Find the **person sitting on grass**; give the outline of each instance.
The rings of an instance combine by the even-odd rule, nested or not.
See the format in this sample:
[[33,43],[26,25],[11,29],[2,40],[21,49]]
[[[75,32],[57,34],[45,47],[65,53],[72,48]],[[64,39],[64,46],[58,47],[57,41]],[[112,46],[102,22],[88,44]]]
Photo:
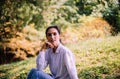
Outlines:
[[[47,42],[44,43],[46,44],[43,44],[42,48],[39,53],[36,60],[37,68],[32,68],[27,77],[27,79],[78,79],[77,72],[75,64],[75,59],[73,53],[66,47],[61,43],[60,36],[61,33],[59,28],[57,27],[59,26],[49,26],[46,30],[46,34]],[[48,74],[43,71],[48,65],[49,65],[49,66],[51,73],[52,74]]]

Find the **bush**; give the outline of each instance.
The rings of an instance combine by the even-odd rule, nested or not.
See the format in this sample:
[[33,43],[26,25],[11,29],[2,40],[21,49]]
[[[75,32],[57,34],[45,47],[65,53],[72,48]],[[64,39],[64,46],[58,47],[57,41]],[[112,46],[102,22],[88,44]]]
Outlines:
[[94,67],[83,70],[79,73],[79,77],[83,79],[106,79],[104,78],[105,76],[110,74],[110,68],[106,66],[97,66],[99,67]]

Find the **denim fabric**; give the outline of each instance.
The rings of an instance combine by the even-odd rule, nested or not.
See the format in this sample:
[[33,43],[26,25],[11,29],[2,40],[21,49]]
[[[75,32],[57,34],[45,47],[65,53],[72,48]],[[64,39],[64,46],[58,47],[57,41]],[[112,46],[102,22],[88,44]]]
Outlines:
[[34,68],[32,69],[31,70],[28,75],[27,78],[28,79],[55,79],[53,77],[46,73],[42,71],[38,71],[38,70]]

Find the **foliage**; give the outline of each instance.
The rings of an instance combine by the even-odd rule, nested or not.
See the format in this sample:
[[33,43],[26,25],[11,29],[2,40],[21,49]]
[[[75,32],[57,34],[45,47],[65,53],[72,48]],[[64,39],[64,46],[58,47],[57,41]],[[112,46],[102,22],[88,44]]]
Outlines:
[[2,25],[1,23],[0,26],[1,24],[0,29],[0,41],[3,42],[7,40],[8,39],[15,38],[13,37],[18,37],[20,35],[17,33],[21,31],[21,28],[13,25],[11,23],[7,22],[6,23]]
[[[41,9],[36,7],[32,4],[31,4],[28,2],[24,0],[20,0],[14,1],[10,0],[6,0],[1,2],[0,3],[1,4],[0,9],[1,13],[0,14],[0,20],[1,18],[0,23],[0,41],[3,41],[8,40],[12,38],[19,37],[18,33],[22,31],[23,27],[24,27],[30,24],[34,23],[35,25],[40,27],[41,26],[42,28],[42,25],[39,24],[44,24],[43,19],[42,21],[42,16],[40,15]],[[36,27],[35,27],[33,28],[38,28]]]
[[[120,66],[120,36],[118,36],[106,38],[106,36],[110,36],[111,29],[110,24],[115,28],[115,31],[120,31],[120,12],[118,2],[117,0],[15,0],[17,1],[11,0],[2,0],[0,3],[0,57],[1,55],[0,60],[5,63],[7,63],[8,59],[9,61],[13,61],[13,59],[9,58],[12,56],[18,59],[25,59],[29,57],[40,48],[39,44],[42,39],[46,39],[44,37],[43,31],[44,33],[44,27],[51,25],[58,24],[63,30],[64,28],[63,33],[67,35],[63,35],[63,41],[70,43],[70,42],[73,44],[69,44],[68,47],[72,49],[76,56],[77,60],[77,64],[78,74],[80,78],[87,79],[115,79],[119,78]],[[30,59],[18,62],[16,62],[9,64],[1,65],[0,68],[0,79],[25,79],[26,76],[29,71],[32,67],[35,67],[35,58],[30,58]],[[97,17],[101,17],[105,18],[103,19],[101,18],[95,18]],[[109,23],[109,24],[107,23],[104,19],[106,19]],[[68,41],[65,41],[67,37]],[[12,52],[12,55],[9,54]],[[39,29],[39,31],[37,30],[35,29]],[[79,27],[74,27],[77,26]],[[102,37],[104,38],[99,38]],[[93,39],[96,38],[98,39]]]
[[[44,23],[42,17],[40,13],[41,13],[41,8],[36,7],[34,4],[26,0],[15,0],[17,1],[11,0],[5,0],[0,2],[1,6],[0,7],[0,25],[0,56],[1,54],[0,60],[0,64],[6,63],[19,60],[26,59],[26,58],[31,56],[35,56],[37,52],[39,49],[37,49],[35,41],[36,39],[40,41],[40,38],[32,39],[33,38],[38,35],[40,37],[37,30],[37,33],[35,28],[42,27],[43,27]],[[24,32],[22,31],[25,30],[24,26],[25,27],[29,26],[28,25],[33,27],[29,33],[25,31]],[[37,41],[38,47],[40,42]],[[29,28],[25,28],[28,30],[30,30]],[[34,34],[31,32],[34,31]],[[38,50],[37,51],[33,51],[36,50]],[[27,33],[24,33],[25,32]]]
[[46,21],[46,26],[52,25],[56,24],[61,26],[59,27],[63,27],[60,25],[63,25],[64,27],[65,23],[69,23],[67,24],[72,23],[78,22],[77,21],[77,20],[79,16],[77,12],[77,9],[73,2],[75,1],[71,0],[63,0],[65,1],[61,0],[52,0],[47,2],[46,1],[46,5],[47,3],[49,4],[45,6],[43,10],[43,13],[42,13],[45,23]]
[[[60,29],[64,29],[62,33],[62,38],[63,42],[67,43],[71,43],[78,42],[78,41],[90,39],[95,38],[99,38],[103,37],[101,38],[107,37],[111,35],[112,28],[104,19],[100,18],[98,18],[90,16],[81,16],[79,20],[78,18],[78,22],[82,22],[80,24],[76,25],[74,25],[70,24],[68,25],[72,27],[62,28]],[[68,40],[65,39],[67,38]],[[78,27],[75,27],[76,26]]]
[[76,1],[76,5],[79,9],[78,12],[80,15],[85,15],[83,14],[87,15],[99,17],[102,17],[106,19],[109,23],[110,24],[116,29],[114,31],[118,32],[120,28],[119,25],[120,27],[119,23],[120,23],[119,19],[120,19],[119,15],[120,16],[119,10],[120,12],[119,5],[119,1],[117,0],[76,0],[75,3]]
[[76,8],[72,0],[64,0],[66,1],[58,0],[50,0],[52,1],[46,0],[47,1],[39,0],[34,0],[36,1],[30,0],[18,0],[14,2],[15,1],[10,0],[6,0],[2,2],[0,2],[0,3],[2,6],[0,8],[1,12],[0,16],[1,20],[2,18],[1,23],[10,22],[13,24],[18,25],[22,27],[23,27],[32,23],[35,23],[36,28],[41,27],[49,26],[50,24],[54,24],[56,20],[63,18],[67,21],[72,22],[76,20],[78,15],[77,14]]
[[3,2],[1,2],[2,5],[4,5],[0,7],[1,9],[1,13],[0,18],[2,19],[1,22],[2,23],[4,24],[6,22],[11,22],[12,24],[19,25],[19,27],[23,27],[31,23],[32,22],[36,24],[36,26],[39,26],[38,21],[40,24],[40,22],[44,23],[42,22],[42,18],[41,14],[40,16],[41,10],[42,9],[38,8],[32,4],[31,4],[28,2],[24,0],[18,0],[14,2],[15,1],[10,0],[6,0]]
[[[15,30],[15,32],[15,35],[18,35],[15,37],[5,39],[4,40],[2,36],[6,35],[4,34],[1,36],[3,40],[3,41],[0,42],[0,57],[1,55],[0,60],[0,64],[10,63],[11,62],[21,60],[27,59],[27,58],[32,56],[36,56],[37,53],[38,55],[38,51],[39,51],[42,44],[41,40],[45,38],[42,37],[44,36],[43,31],[44,30],[40,31],[37,31],[33,26],[34,25],[28,26],[27,26],[23,28],[22,33]],[[8,30],[7,28],[8,34],[10,30],[11,31],[13,31],[9,33],[14,33],[13,32],[14,29],[8,28]],[[15,36],[13,34],[11,35]]]
[[[1,34],[2,34],[0,39],[3,40],[4,40],[3,37],[7,39],[14,37],[16,37],[16,35],[15,35],[18,30],[18,32],[20,31],[24,28],[22,27],[30,26],[28,25],[34,24],[34,28],[39,29],[43,28],[44,27],[50,26],[52,23],[52,25],[57,24],[61,26],[66,24],[68,26],[67,24],[72,23],[74,23],[78,21],[79,20],[77,20],[79,16],[76,11],[77,9],[73,3],[75,1],[69,0],[64,0],[66,1],[58,0],[50,0],[52,1],[46,0],[47,1],[39,0],[19,0],[15,1],[11,0],[6,0],[1,2],[0,1],[1,6],[0,7],[0,12],[1,10],[0,17],[1,21],[0,22],[0,29]],[[6,32],[6,29],[13,28],[15,27],[15,33],[9,33],[12,31]],[[9,38],[7,37],[8,35],[9,37]],[[7,35],[4,35],[5,34]]]
[[[32,56],[35,56],[38,52],[42,44],[44,43],[45,39],[45,29],[42,29],[42,27],[39,31],[34,28],[35,24],[33,23],[28,26],[24,27],[21,31],[22,32],[18,32],[16,29],[15,32],[12,26],[10,27],[12,28],[7,27],[9,28],[5,31],[8,31],[6,35],[10,32],[13,36],[15,37],[7,38],[6,39],[8,40],[3,39],[3,36],[6,34],[1,35],[2,38],[3,40],[0,45],[1,58],[0,59],[0,64],[8,63],[14,61],[22,60]],[[61,27],[62,33],[62,38],[61,38],[64,44],[69,43],[74,43],[83,40],[85,40],[93,38],[101,38],[107,37],[111,35],[111,27],[105,20],[101,18],[97,18],[88,16],[83,16],[82,18],[77,21],[81,21],[81,25],[77,27],[73,27],[77,25],[73,25],[69,24],[70,27]],[[15,34],[16,35],[18,36],[15,36],[14,35]],[[65,39],[67,38],[68,40]],[[67,26],[67,24],[65,25]]]
[[[65,27],[68,26],[79,23],[78,24],[82,23],[78,20],[82,18],[79,16],[88,15],[89,15],[97,17],[104,17],[109,23],[115,27],[116,31],[120,30],[119,29],[119,12],[120,14],[118,7],[118,1],[116,0],[107,0],[109,1],[101,0],[74,0],[76,1],[72,0],[44,0],[46,1],[40,0],[19,0],[15,1],[11,0],[5,0],[1,2],[0,1],[1,6],[0,7],[0,12],[1,10],[0,17],[1,21],[0,22],[0,27],[1,29],[5,28],[4,25],[6,22],[10,22],[12,25],[12,26],[16,26],[16,28],[24,27],[26,26],[34,23],[35,28],[40,29],[43,27],[47,27],[47,26],[56,24],[62,27],[63,26]],[[111,20],[111,18],[114,18],[114,20]]]
[[[91,39],[84,41],[80,41],[76,43],[69,44],[65,45],[72,50],[75,55],[76,60],[76,64],[78,73],[79,79],[119,79],[120,65],[120,47],[120,37],[119,35],[117,36],[105,38]],[[35,68],[35,61],[36,57],[32,57],[34,58],[29,58],[26,60],[21,61],[17,62],[16,62],[9,64],[0,65],[0,79],[26,79],[27,75],[29,72],[31,68]],[[45,70],[45,72],[49,72],[49,70]],[[113,49],[116,50],[114,53]],[[114,49],[115,48],[117,49]]]
[[78,7],[79,8],[78,12],[80,15],[87,14],[85,15],[90,15],[92,13],[93,7],[94,6],[96,5],[97,1],[98,0],[75,0],[77,8]]
[[109,0],[107,3],[108,8],[107,6],[105,11],[101,11],[103,12],[103,18],[104,18],[114,27],[116,32],[120,31],[120,16],[119,18],[120,14],[120,11],[119,4],[118,0]]

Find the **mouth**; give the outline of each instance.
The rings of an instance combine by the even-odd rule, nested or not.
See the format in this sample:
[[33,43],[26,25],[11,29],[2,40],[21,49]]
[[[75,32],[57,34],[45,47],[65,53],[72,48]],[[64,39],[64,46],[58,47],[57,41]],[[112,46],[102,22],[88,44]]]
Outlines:
[[51,40],[51,42],[55,42],[57,40]]

